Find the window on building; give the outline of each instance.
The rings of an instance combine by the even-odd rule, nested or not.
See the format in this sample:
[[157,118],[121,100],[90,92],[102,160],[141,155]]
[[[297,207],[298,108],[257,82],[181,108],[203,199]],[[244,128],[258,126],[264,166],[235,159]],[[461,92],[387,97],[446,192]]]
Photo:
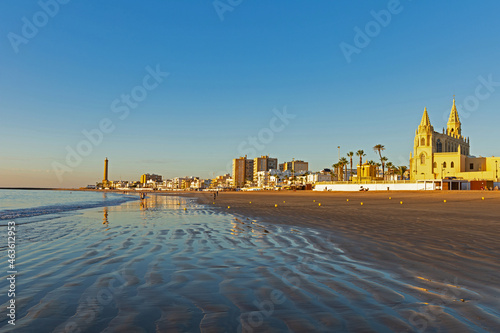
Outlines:
[[439,153],[442,152],[442,143],[440,139],[438,139],[436,144],[437,148],[437,152]]
[[454,162],[451,162],[450,167],[453,168],[454,168]]
[[425,146],[426,145],[425,140],[425,138],[422,138],[421,141],[421,146]]
[[425,154],[421,154],[420,157],[420,162],[421,164],[425,164],[425,158],[426,160]]
[[473,170],[474,168],[474,164],[472,163],[470,163],[470,169]]
[[442,166],[443,164],[443,168],[446,168],[447,166],[446,162],[443,162]]

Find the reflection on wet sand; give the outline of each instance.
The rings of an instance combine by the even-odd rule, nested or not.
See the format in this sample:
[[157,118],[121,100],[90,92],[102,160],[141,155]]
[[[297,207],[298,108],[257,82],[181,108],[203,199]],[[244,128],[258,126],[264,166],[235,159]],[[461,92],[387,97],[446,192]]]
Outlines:
[[[263,224],[245,217],[218,213],[181,197],[149,196],[139,202],[128,202],[120,206],[106,207],[103,211],[93,210],[40,225],[33,232],[51,233],[54,237],[49,240],[23,244],[26,253],[23,259],[23,278],[18,288],[28,291],[20,294],[16,330],[37,327],[39,332],[66,331],[97,332],[143,331],[150,332],[231,332],[239,330],[246,332],[277,331],[416,331],[418,324],[410,322],[418,309],[434,307],[420,300],[422,293],[438,293],[443,286],[419,278],[414,285],[380,270],[371,264],[352,260],[331,242],[328,234],[312,229]],[[461,291],[457,285],[447,284],[446,288],[459,290],[443,307],[447,327],[455,331],[480,329],[471,317],[482,316],[489,328],[496,323],[497,318],[490,309],[458,301],[464,292],[474,297],[473,291]],[[101,218],[107,229],[102,231]],[[12,331],[12,327],[4,327],[5,331]]]
[[[103,215],[102,224],[106,226],[107,227],[109,227],[108,214],[108,207],[103,207]],[[108,230],[107,228],[106,230]]]

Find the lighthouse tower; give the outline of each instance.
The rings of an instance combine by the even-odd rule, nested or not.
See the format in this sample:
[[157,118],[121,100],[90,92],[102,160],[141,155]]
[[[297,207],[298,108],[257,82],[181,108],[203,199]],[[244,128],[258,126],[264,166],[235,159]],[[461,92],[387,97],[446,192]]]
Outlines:
[[104,161],[104,174],[102,184],[103,182],[103,186],[106,186],[108,183],[108,160],[106,156],[106,159]]

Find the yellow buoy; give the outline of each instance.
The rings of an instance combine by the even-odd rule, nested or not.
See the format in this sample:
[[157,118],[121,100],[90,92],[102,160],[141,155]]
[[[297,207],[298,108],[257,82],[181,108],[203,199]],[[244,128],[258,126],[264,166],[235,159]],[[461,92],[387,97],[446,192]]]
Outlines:
[[321,206],[321,203],[318,203],[318,206]]
[[278,207],[277,203],[276,205],[275,203],[275,207]]
[[448,201],[446,200],[442,201],[445,203]]
[[347,203],[349,200],[350,199],[347,199]]
[[485,200],[484,196],[483,198],[482,196],[482,200]]
[[401,206],[403,203],[403,201],[400,201]]
[[313,202],[316,202],[314,199]]
[[389,200],[393,199],[391,198],[393,197],[389,197]]
[[359,203],[362,205],[363,205],[363,202]]
[[253,203],[251,202],[250,200],[249,204]]
[[285,203],[285,201],[282,202]]
[[184,208],[185,212],[187,209],[185,206]]
[[230,206],[226,207],[229,209],[230,209]]

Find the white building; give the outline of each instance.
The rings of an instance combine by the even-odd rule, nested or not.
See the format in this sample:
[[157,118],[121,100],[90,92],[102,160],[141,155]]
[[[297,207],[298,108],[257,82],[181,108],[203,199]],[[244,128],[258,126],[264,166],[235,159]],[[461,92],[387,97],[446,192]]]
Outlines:
[[307,177],[306,182],[312,184],[314,184],[318,182],[327,182],[332,181],[332,175],[327,173],[313,173],[315,174],[310,174],[305,177]]
[[211,180],[209,179],[201,179],[198,177],[196,177],[191,181],[190,188],[196,190],[209,188],[210,186]]
[[261,188],[267,187],[269,186],[269,182],[270,172],[268,171],[258,171],[256,174],[257,186]]
[[257,187],[263,188],[268,187],[274,187],[283,185],[292,175],[291,170],[282,171],[275,169],[271,169],[267,171],[261,171],[257,172]]

